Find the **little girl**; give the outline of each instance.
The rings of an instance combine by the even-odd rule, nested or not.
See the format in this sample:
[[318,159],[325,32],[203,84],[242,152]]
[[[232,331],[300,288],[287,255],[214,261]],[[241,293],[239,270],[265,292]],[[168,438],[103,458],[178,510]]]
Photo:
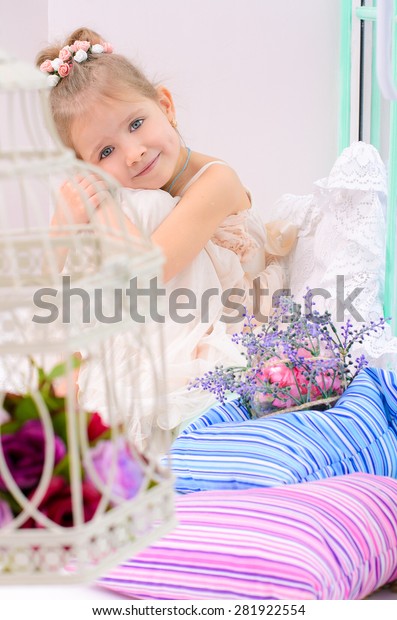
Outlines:
[[[165,254],[164,280],[169,291],[183,286],[200,295],[215,289],[219,293],[212,299],[204,321],[199,311],[189,325],[173,324],[168,320],[167,365],[171,379],[171,404],[172,426],[203,411],[208,404],[208,394],[197,404],[191,391],[187,396],[186,385],[191,379],[217,363],[237,360],[232,352],[225,326],[218,323],[221,315],[232,315],[231,305],[225,309],[222,293],[228,290],[240,291],[239,303],[250,312],[261,313],[258,317],[266,317],[271,309],[273,293],[285,286],[284,269],[278,257],[287,255],[295,240],[296,230],[285,222],[274,222],[265,227],[253,208],[250,194],[230,167],[224,162],[191,150],[182,144],[178,133],[172,96],[164,86],[154,87],[138,69],[122,56],[113,54],[111,46],[92,30],[83,28],[73,32],[62,47],[47,48],[37,56],[37,64],[54,85],[50,95],[53,116],[62,141],[83,160],[94,164],[115,178],[125,190],[135,190],[135,201],[146,231]],[[106,204],[106,187],[93,176],[77,180],[99,214]],[[85,223],[87,217],[75,185],[66,184],[61,190],[76,223]],[[136,235],[134,216],[125,205],[126,226]],[[53,224],[62,224],[62,213],[54,213]],[[260,300],[260,307],[253,308],[253,299]],[[232,320],[232,332],[237,330]],[[254,280],[257,294],[254,298]]]
[[[210,156],[194,152],[182,145],[176,126],[175,109],[171,95],[166,88],[153,86],[138,69],[125,58],[112,53],[112,48],[96,33],[88,29],[80,29],[70,34],[64,47],[48,48],[39,54],[37,63],[55,85],[51,93],[51,103],[55,122],[63,142],[74,150],[79,158],[97,165],[117,179],[123,187],[133,189],[163,189],[172,195],[183,197],[170,215],[153,234],[153,241],[162,248],[166,258],[164,279],[167,280],[189,264],[211,238],[218,244],[236,252],[245,266],[256,251],[270,250],[270,254],[286,255],[294,241],[294,228],[286,226],[269,226],[271,240],[251,205],[251,196],[230,167]],[[81,185],[90,192],[93,204],[97,206],[100,200],[97,186],[84,179]],[[78,192],[69,187],[64,189],[79,221],[78,204]],[[282,286],[280,269],[280,277],[277,287]],[[230,215],[239,216],[227,220]],[[257,265],[263,267],[262,260]]]

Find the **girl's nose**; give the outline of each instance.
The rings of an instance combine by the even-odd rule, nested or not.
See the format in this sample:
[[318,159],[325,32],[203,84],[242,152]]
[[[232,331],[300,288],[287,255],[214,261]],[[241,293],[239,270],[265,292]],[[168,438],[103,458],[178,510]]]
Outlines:
[[126,162],[128,166],[132,166],[136,163],[140,162],[145,154],[147,149],[141,145],[135,146],[130,145],[129,147],[125,149],[125,154]]

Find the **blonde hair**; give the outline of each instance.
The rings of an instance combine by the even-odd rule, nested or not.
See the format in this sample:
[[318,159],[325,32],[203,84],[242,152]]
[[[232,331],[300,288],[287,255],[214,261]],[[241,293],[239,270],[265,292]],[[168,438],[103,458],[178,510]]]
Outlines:
[[[71,133],[72,125],[76,118],[89,112],[97,99],[104,98],[114,99],[118,97],[122,98],[129,91],[133,91],[153,100],[157,100],[157,89],[146,77],[143,73],[124,56],[112,53],[110,54],[88,54],[88,59],[80,63],[74,62],[71,73],[50,90],[50,101],[53,118],[61,138],[66,146],[73,148]],[[52,60],[58,57],[60,51],[63,47],[71,45],[76,41],[89,41],[92,46],[105,40],[96,32],[88,28],[83,27],[73,31],[62,45],[52,45],[42,50],[36,57],[36,63],[38,67],[46,60]]]

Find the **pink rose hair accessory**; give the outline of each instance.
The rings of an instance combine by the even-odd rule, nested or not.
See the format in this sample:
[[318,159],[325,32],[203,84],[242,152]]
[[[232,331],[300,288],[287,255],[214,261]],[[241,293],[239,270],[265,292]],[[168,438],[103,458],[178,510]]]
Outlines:
[[89,41],[75,41],[72,45],[63,47],[60,51],[58,57],[52,60],[46,59],[40,66],[41,71],[48,74],[48,82],[51,87],[56,86],[61,80],[69,75],[73,67],[73,61],[81,63],[87,60],[89,55],[95,54],[99,55],[103,53],[113,53],[113,48],[111,44],[103,41],[99,44],[95,44],[91,45]]

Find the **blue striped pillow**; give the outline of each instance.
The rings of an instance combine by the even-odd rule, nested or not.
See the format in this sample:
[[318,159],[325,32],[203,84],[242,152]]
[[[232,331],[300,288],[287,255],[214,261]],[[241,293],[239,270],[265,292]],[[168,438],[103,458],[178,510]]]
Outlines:
[[234,401],[212,408],[185,429],[175,441],[171,449],[172,465],[176,478],[176,490],[181,493],[215,489],[245,489],[253,487],[268,487],[314,480],[355,472],[360,472],[397,477],[397,378],[394,372],[371,368],[359,373],[333,409],[323,412],[315,411],[293,412],[250,421],[247,411]]

